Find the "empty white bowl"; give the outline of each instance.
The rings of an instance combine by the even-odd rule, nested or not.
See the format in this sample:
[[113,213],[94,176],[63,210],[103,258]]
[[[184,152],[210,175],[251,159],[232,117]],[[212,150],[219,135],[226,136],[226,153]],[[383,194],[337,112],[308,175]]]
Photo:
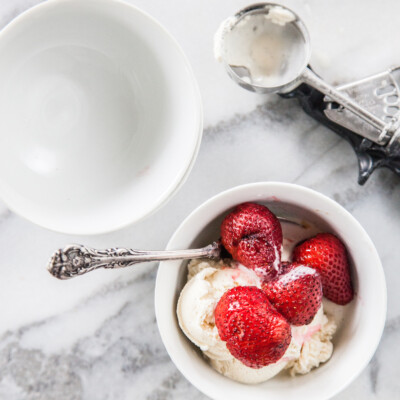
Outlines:
[[202,128],[201,100],[194,76],[186,58],[177,43],[157,21],[131,5],[114,0],[58,0],[45,2],[16,17],[0,34],[0,196],[12,210],[37,224],[58,231],[77,234],[91,234],[114,230],[140,219],[164,204],[183,182],[193,163],[200,143]]
[[209,397],[218,400],[241,400],[245,399],[260,400],[324,400],[332,397],[353,381],[369,362],[377,347],[383,330],[386,316],[386,288],[383,270],[377,251],[367,234],[354,217],[338,204],[327,197],[312,190],[296,185],[284,183],[255,183],[233,188],[212,198],[199,207],[187,217],[177,230],[168,244],[167,249],[176,249],[203,246],[219,238],[219,227],[224,216],[236,205],[248,201],[258,202],[266,205],[279,216],[306,221],[315,225],[322,231],[335,233],[342,239],[348,249],[352,267],[352,277],[356,295],[352,302],[346,308],[344,320],[333,339],[334,347],[332,358],[325,364],[305,375],[292,378],[283,374],[261,384],[247,385],[233,381],[214,371],[203,358],[200,351],[187,339],[179,327],[176,315],[176,304],[181,290],[186,282],[187,262],[171,261],[160,263],[156,282],[155,301],[157,320],[162,339],[171,358],[177,367],[190,382]]

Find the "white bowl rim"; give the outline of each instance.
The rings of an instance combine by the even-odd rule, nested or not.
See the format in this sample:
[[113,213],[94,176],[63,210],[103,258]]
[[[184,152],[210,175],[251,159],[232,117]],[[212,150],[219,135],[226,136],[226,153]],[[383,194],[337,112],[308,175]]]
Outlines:
[[[299,185],[291,183],[268,181],[270,182],[258,182],[239,185],[223,191],[210,198],[201,204],[192,211],[177,228],[166,246],[166,250],[170,250],[174,249],[174,242],[186,224],[198,214],[215,202],[226,196],[238,192],[259,188],[284,188],[296,190],[308,195],[318,197],[332,207],[349,218],[363,236],[363,238],[371,247],[376,264],[376,270],[378,278],[377,283],[377,293],[381,296],[376,300],[380,305],[380,319],[375,321],[376,328],[374,337],[362,363],[342,382],[337,387],[328,397],[322,397],[318,400],[327,400],[341,392],[355,380],[367,366],[375,353],[381,339],[385,325],[387,310],[387,291],[385,277],[383,267],[378,253],[371,239],[360,223],[342,206],[327,196],[312,189]],[[181,361],[179,353],[173,351],[172,345],[169,342],[167,332],[172,327],[168,324],[164,324],[163,312],[162,307],[164,303],[162,298],[159,296],[160,288],[164,282],[164,275],[167,274],[171,267],[167,262],[160,262],[157,273],[155,289],[155,310],[157,323],[161,338],[168,353],[172,361],[185,378],[204,394],[215,400],[225,400],[225,398],[215,395],[203,381],[196,376],[188,373]],[[235,205],[227,205],[227,210],[233,206]]]
[[[39,226],[55,232],[73,235],[98,235],[113,232],[131,225],[148,217],[160,209],[177,193],[188,177],[195,163],[201,144],[203,132],[203,121],[204,113],[201,95],[198,83],[192,67],[185,53],[180,45],[173,35],[155,18],[148,13],[137,7],[131,4],[121,0],[90,0],[93,1],[107,3],[114,3],[119,6],[128,8],[142,15],[159,28],[174,46],[180,56],[183,63],[188,71],[193,89],[194,99],[196,103],[197,122],[198,126],[196,135],[197,139],[193,143],[192,148],[185,151],[192,154],[186,165],[181,168],[180,172],[170,186],[169,190],[164,192],[152,206],[140,216],[130,219],[128,215],[124,223],[116,224],[107,228],[93,230],[89,227],[82,227],[73,230],[61,227],[56,224],[47,223],[43,223],[31,215],[20,210],[11,203],[4,194],[0,193],[0,199],[7,207],[11,211],[29,221]],[[65,3],[71,3],[71,0],[49,0],[33,6],[25,10],[15,17],[0,31],[0,39],[13,25],[22,23],[24,19],[30,18],[30,14],[42,8],[57,7]]]

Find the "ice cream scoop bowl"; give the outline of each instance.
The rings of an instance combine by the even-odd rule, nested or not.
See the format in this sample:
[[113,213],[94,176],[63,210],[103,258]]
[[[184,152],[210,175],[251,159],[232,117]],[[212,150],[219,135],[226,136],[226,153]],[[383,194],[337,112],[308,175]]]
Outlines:
[[215,37],[215,51],[217,58],[222,61],[230,77],[239,85],[251,91],[262,93],[289,93],[301,84],[305,83],[322,93],[381,132],[380,136],[376,139],[376,143],[386,143],[388,139],[398,128],[394,120],[387,123],[363,107],[352,99],[324,81],[307,66],[311,55],[311,46],[309,34],[302,20],[291,10],[283,6],[271,3],[258,3],[244,8],[228,19],[222,24]]
[[312,190],[300,186],[283,183],[257,183],[237,187],[222,193],[209,200],[193,212],[181,225],[170,240],[166,249],[200,247],[219,237],[219,229],[221,221],[234,206],[243,202],[250,201],[267,205],[275,214],[292,219],[304,221],[304,225],[316,226],[319,230],[334,233],[348,246],[356,295],[354,300],[345,309],[344,320],[334,337],[334,349],[332,358],[325,364],[306,375],[293,378],[283,373],[266,382],[255,385],[245,385],[231,380],[214,371],[204,358],[201,353],[185,336],[179,327],[176,315],[177,300],[187,278],[187,263],[180,261],[161,262],[156,283],[155,303],[157,320],[162,339],[174,363],[190,382],[212,399],[241,399],[245,397],[255,399],[327,399],[335,395],[352,381],[368,363],[378,344],[384,326],[386,311],[386,289],[383,271],[378,255],[369,237],[357,221],[345,210],[332,200]]

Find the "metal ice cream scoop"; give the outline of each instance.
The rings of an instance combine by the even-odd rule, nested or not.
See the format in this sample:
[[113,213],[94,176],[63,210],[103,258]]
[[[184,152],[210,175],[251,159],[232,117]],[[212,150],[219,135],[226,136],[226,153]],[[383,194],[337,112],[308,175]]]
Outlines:
[[223,63],[230,77],[241,86],[251,91],[262,93],[277,93],[286,98],[297,96],[306,112],[344,137],[352,144],[359,158],[360,175],[359,183],[364,183],[375,168],[383,166],[388,167],[400,175],[400,155],[399,102],[400,94],[397,68],[338,88],[331,86],[314,73],[308,65],[311,52],[309,35],[304,24],[294,12],[283,6],[270,3],[259,3],[245,8],[226,20],[216,34],[215,45],[217,56]]

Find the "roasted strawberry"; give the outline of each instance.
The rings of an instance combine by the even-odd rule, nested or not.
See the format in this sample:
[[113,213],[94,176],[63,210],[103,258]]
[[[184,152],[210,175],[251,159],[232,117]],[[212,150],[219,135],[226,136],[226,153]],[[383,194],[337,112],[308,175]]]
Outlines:
[[260,368],[276,362],[283,356],[291,341],[291,327],[284,317],[275,310],[270,303],[265,292],[254,286],[240,286],[226,291],[217,304],[215,311],[215,322],[221,339],[226,342],[227,347],[231,354],[245,365],[254,368]]
[[262,287],[266,294],[269,300],[279,313],[283,315],[290,324],[299,326],[309,324],[313,319],[320,307],[322,302],[322,289],[321,278],[315,269],[296,263],[285,264],[282,269],[282,273],[274,279],[265,283]]
[[266,279],[271,279],[278,273],[280,264],[282,241],[282,229],[279,221],[273,213],[266,207],[262,205],[254,203],[244,203],[239,205],[229,214],[224,219],[221,226],[221,236],[222,242],[227,251],[232,254],[233,258],[249,268],[254,270],[257,274]]
[[310,266],[316,270],[321,276],[323,291],[324,296],[335,303],[340,305],[344,305],[350,302],[354,296],[350,274],[349,262],[346,249],[342,242],[335,236],[329,233],[321,233],[297,245],[294,250],[293,255],[293,261]]

